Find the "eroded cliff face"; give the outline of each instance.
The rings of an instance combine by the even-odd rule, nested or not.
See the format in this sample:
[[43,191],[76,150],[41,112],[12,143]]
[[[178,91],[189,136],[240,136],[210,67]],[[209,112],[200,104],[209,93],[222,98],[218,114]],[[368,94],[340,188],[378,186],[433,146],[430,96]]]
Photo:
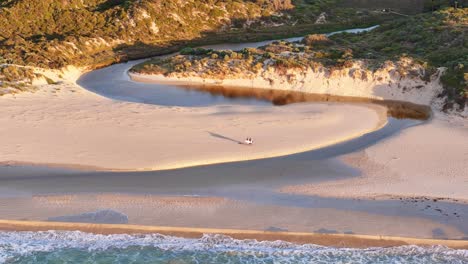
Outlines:
[[408,58],[402,58],[396,62],[387,62],[381,67],[376,70],[369,70],[368,65],[363,61],[356,61],[344,67],[328,67],[318,64],[314,67],[308,67],[303,69],[295,68],[284,69],[271,65],[271,61],[266,60],[264,65],[259,69],[247,71],[239,71],[237,66],[230,71],[225,70],[222,75],[209,68],[210,62],[206,63],[203,73],[195,71],[173,72],[164,74],[144,75],[138,75],[141,77],[161,81],[189,82],[210,85],[217,85],[297,91],[310,93],[360,97],[384,100],[398,100],[427,105],[432,105],[437,96],[442,90],[439,80],[443,68],[431,74],[421,65]]
[[422,65],[413,62],[411,59],[404,58],[397,62],[386,62],[384,66],[374,71],[368,69],[365,62],[361,61],[357,61],[347,67],[337,68],[330,68],[323,66],[303,70],[291,69],[282,74],[273,68],[268,68],[260,72],[253,80],[254,85],[259,86],[267,86],[274,89],[284,89],[314,93],[347,96],[363,97],[376,99],[405,101],[420,104],[431,105],[436,97],[442,90],[439,80],[442,69],[430,75],[426,71]]

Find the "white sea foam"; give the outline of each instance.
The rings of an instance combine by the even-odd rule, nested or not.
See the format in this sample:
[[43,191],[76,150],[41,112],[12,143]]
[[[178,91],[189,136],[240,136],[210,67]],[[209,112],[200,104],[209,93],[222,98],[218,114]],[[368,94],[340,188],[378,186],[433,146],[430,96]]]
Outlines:
[[173,255],[179,252],[191,252],[191,258],[202,252],[203,256],[225,254],[230,257],[234,257],[238,260],[255,258],[254,263],[267,261],[280,262],[300,262],[307,263],[319,261],[326,263],[352,262],[357,263],[392,263],[396,262],[427,263],[468,263],[468,250],[455,250],[441,246],[424,247],[414,246],[405,246],[385,248],[352,249],[348,248],[334,248],[315,245],[299,245],[283,241],[276,241],[272,242],[251,240],[238,240],[222,235],[206,235],[198,239],[190,239],[153,234],[135,235],[118,234],[112,235],[104,235],[84,233],[79,231],[48,231],[44,232],[0,232],[0,263],[4,263],[14,259],[30,256],[37,253],[52,252],[67,249],[79,250],[92,253],[132,247],[136,247],[140,250],[152,248],[169,252]]

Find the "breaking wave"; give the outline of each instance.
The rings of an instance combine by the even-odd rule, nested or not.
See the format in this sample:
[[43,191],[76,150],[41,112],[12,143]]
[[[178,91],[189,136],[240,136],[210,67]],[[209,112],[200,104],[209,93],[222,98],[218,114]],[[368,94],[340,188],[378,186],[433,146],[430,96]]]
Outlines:
[[44,232],[0,232],[0,263],[449,263],[453,264],[462,263],[468,263],[468,250],[456,250],[441,246],[424,247],[414,246],[405,246],[385,248],[378,247],[363,249],[339,248],[326,247],[315,245],[299,245],[282,241],[271,242],[251,240],[239,240],[223,235],[206,235],[198,239],[191,239],[167,236],[157,234],[129,235],[122,234],[108,235],[91,234],[78,231],[46,231]]

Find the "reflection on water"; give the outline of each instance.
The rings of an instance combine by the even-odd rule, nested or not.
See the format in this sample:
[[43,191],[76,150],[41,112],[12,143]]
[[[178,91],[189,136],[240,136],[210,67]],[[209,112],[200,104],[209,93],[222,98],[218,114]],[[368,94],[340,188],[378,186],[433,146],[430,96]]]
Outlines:
[[78,80],[78,84],[89,90],[106,97],[118,100],[167,106],[198,107],[221,105],[267,105],[272,103],[275,105],[281,105],[304,102],[339,102],[374,103],[387,106],[389,110],[389,116],[399,118],[427,119],[430,115],[431,111],[429,107],[404,102],[392,101],[384,101],[355,97],[349,97],[314,94],[295,91],[287,91],[268,89],[244,88],[198,85],[185,85],[159,84],[131,81],[127,73],[130,68],[141,61],[133,61],[133,62],[118,64],[105,68],[93,71],[84,75]]
[[[220,105],[266,105],[271,102],[275,105],[282,105],[301,102],[371,102],[385,105],[390,107],[389,115],[398,118],[408,118],[425,119],[429,116],[430,108],[397,102],[387,102],[358,98],[321,95],[300,92],[242,88],[228,87],[184,86],[138,82],[131,81],[127,73],[130,68],[145,60],[137,60],[118,64],[84,74],[77,82],[81,86],[91,91],[106,97],[118,100],[167,106],[198,107]],[[217,50],[226,49],[239,50],[244,48],[264,46],[275,40],[251,43],[223,44],[204,46],[208,48]],[[378,26],[366,28],[359,28],[328,33],[328,35],[336,34],[341,32],[356,33],[372,30]],[[289,41],[300,41],[302,37],[286,39]]]
[[339,96],[324,94],[316,94],[296,91],[276,90],[272,89],[242,88],[218,86],[208,86],[187,85],[183,86],[176,86],[188,90],[195,90],[207,92],[213,96],[221,96],[233,99],[240,98],[245,99],[252,98],[263,101],[268,101],[277,106],[285,105],[294,103],[309,102],[342,102],[365,103],[373,103],[385,106],[388,108],[388,115],[392,117],[401,119],[406,118],[422,120],[426,120],[430,117],[431,111],[430,107],[406,102],[387,100],[384,101],[359,97]]
[[177,89],[175,85],[161,84],[153,84],[131,81],[127,73],[132,66],[144,60],[139,60],[126,63],[117,64],[87,73],[81,76],[77,82],[82,87],[95,93],[103,96],[109,98],[122,101],[150,104],[165,106],[194,107],[201,107],[221,105],[267,105],[271,103],[247,97],[241,98],[230,98],[219,95],[207,93],[203,91],[195,89]]

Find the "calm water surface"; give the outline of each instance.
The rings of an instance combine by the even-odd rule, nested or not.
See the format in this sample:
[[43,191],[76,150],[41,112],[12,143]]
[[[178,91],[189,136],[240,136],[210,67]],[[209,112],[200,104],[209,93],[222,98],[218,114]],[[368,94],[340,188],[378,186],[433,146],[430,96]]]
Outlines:
[[[241,98],[225,97],[221,95],[213,95],[204,91],[193,89],[184,89],[180,86],[164,84],[154,84],[131,81],[128,75],[128,70],[135,65],[147,59],[143,59],[114,65],[84,74],[77,82],[80,86],[100,95],[117,100],[167,106],[198,107],[220,105],[271,105],[269,101],[250,98]],[[264,42],[226,44],[210,45],[204,47],[219,50],[226,49],[239,50],[250,47],[259,47],[270,43],[274,41],[262,41]],[[356,29],[335,32],[328,34],[331,35],[341,32],[357,33],[372,30],[377,26],[368,28]],[[290,41],[300,41],[302,37],[286,39]]]

